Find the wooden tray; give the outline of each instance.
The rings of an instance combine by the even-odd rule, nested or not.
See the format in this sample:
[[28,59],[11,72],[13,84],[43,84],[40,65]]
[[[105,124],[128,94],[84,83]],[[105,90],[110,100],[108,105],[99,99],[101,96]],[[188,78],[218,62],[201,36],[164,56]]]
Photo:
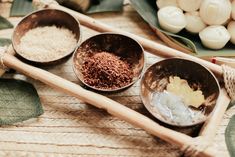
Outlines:
[[[45,114],[38,118],[9,127],[0,127],[1,134],[0,139],[0,156],[21,156],[19,155],[31,156],[39,155],[46,156],[98,156],[156,156],[156,152],[160,156],[179,156],[181,153],[178,148],[148,134],[141,129],[136,128],[131,125],[108,114],[104,111],[90,106],[72,97],[56,91],[37,81],[29,79],[37,88],[45,110]],[[95,18],[107,22],[116,27],[123,28],[127,31],[155,40],[155,36],[151,35],[151,30],[145,30],[146,26],[141,19],[136,17],[136,13],[129,7],[125,8],[124,17],[120,14],[100,14],[94,15]],[[121,93],[107,96],[135,110],[152,118],[148,113],[141,102],[139,95],[139,82],[131,88]],[[71,60],[55,67],[44,67],[49,71],[73,82],[77,82],[76,78],[72,71]],[[228,156],[225,145],[223,131],[230,117],[225,117],[216,137],[217,148],[222,151],[223,156]],[[88,29],[83,28],[83,39],[87,38],[97,32],[92,31]],[[147,54],[147,65],[155,62],[160,58]],[[178,130],[192,135],[197,128],[187,128]],[[23,75],[18,74],[14,77],[25,79]],[[5,77],[13,77],[13,74],[9,74]],[[1,31],[0,33],[7,36],[10,34],[6,34]],[[136,27],[137,22],[140,26]],[[229,112],[229,116],[233,114]]]

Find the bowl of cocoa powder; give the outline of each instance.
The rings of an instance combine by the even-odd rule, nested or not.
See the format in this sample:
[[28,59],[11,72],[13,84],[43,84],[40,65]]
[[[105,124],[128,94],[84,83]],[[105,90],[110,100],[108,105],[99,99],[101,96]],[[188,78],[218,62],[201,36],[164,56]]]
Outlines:
[[81,82],[87,86],[95,90],[100,91],[108,92],[121,90],[131,86],[140,78],[144,65],[144,51],[142,47],[138,42],[131,38],[127,36],[121,34],[111,33],[103,33],[92,37],[83,42],[76,50],[73,57],[74,69],[76,75]]

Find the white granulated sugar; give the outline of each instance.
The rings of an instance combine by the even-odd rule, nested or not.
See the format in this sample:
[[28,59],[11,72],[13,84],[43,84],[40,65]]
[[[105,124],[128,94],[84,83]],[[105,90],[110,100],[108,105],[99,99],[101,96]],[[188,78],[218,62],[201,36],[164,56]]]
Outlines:
[[43,62],[50,61],[58,59],[62,57],[69,52],[73,51],[77,43],[77,41],[74,34],[69,30],[65,28],[61,28],[54,26],[47,26],[43,27],[39,27],[32,29],[25,33],[25,35],[21,38],[19,47],[20,49],[19,55],[20,54],[27,59],[35,61],[39,61]]

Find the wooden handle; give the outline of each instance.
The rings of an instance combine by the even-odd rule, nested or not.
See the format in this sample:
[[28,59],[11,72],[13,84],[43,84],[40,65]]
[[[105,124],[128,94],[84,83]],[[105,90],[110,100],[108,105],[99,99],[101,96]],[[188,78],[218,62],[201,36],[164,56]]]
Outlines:
[[216,131],[218,126],[223,118],[223,116],[230,102],[230,98],[229,98],[225,89],[223,89],[225,88],[221,89],[220,95],[217,101],[217,103],[214,109],[212,114],[209,119],[205,122],[199,134],[199,135],[206,136],[208,141],[209,139],[211,143],[213,139],[216,134]]
[[225,64],[231,67],[235,68],[235,58],[231,58],[219,57],[215,57],[211,59],[215,62],[213,63],[215,63],[219,65]]
[[[15,52],[11,44],[10,46],[9,46],[7,51],[4,50],[6,54],[7,53],[11,55],[15,55]],[[3,76],[6,71],[5,69],[1,69],[0,67],[0,76],[1,78],[2,74]],[[4,49],[4,48],[3,47],[3,49]]]
[[[73,96],[82,100],[97,107],[105,110],[109,113],[135,126],[139,127],[143,129],[147,132],[160,138],[172,144],[176,144],[181,148],[192,143],[192,138],[186,135],[161,126],[152,120],[147,117],[116,102],[106,97],[90,91],[84,89],[78,85],[46,71],[29,65],[22,62],[15,57],[6,53],[2,58],[4,64],[8,67],[16,70],[26,75],[42,82],[56,89]],[[203,156],[214,156],[215,151],[209,148],[200,154]]]
[[217,76],[222,76],[223,72],[221,66],[212,63],[196,57],[190,55],[163,45],[149,40],[130,33],[121,30],[116,28],[111,27],[83,14],[77,12],[59,5],[57,4],[51,3],[47,5],[45,5],[49,8],[54,9],[58,9],[69,13],[78,19],[81,24],[87,27],[97,31],[100,32],[114,32],[123,34],[133,38],[142,44],[144,48],[152,54],[164,57],[178,57],[188,59],[194,61],[203,65],[214,72]]

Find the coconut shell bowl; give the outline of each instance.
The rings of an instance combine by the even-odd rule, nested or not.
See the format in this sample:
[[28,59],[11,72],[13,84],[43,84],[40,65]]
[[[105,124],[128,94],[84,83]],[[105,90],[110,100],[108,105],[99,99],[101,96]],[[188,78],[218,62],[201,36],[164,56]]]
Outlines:
[[[170,125],[181,127],[191,126],[203,123],[211,113],[216,104],[216,101],[218,97],[220,92],[220,88],[217,80],[215,76],[208,69],[201,65],[195,62],[189,60],[176,58],[171,58],[160,61],[154,64],[147,69],[141,81],[141,97],[144,104],[148,111],[155,117],[159,120]],[[185,108],[178,103],[174,102],[174,107],[164,106],[164,102],[159,100],[164,98],[158,96],[165,91],[169,82],[169,78],[174,76],[178,77],[187,81],[190,87],[196,90],[200,89],[206,100],[197,108],[189,106]],[[181,86],[179,90],[183,90],[182,84]],[[165,100],[168,104],[171,99],[169,100]],[[167,111],[172,110],[169,112]]]
[[[75,73],[78,79],[84,84],[88,87],[97,91],[106,92],[116,92],[131,86],[132,85],[140,78],[144,65],[144,51],[142,47],[138,42],[131,38],[124,35],[119,34],[115,33],[104,33],[102,34],[96,35],[88,39],[81,44],[75,52],[73,58],[73,65]],[[130,70],[133,76],[129,82],[120,86],[112,88],[103,88],[103,86],[94,86],[86,82],[84,78],[83,68],[85,61],[86,63],[86,58],[88,58],[102,52],[110,53],[118,57],[129,65],[129,69],[127,70]],[[109,68],[107,68],[108,70],[104,70],[105,74],[107,72],[109,73]],[[117,66],[115,65],[109,65],[112,66]],[[104,60],[104,58],[101,59]]]
[[[12,40],[12,44],[17,56],[25,61],[27,61],[34,64],[41,65],[56,63],[66,57],[72,54],[78,45],[81,37],[80,26],[79,22],[71,15],[70,14],[60,10],[54,9],[44,9],[42,10],[36,11],[32,13],[31,13],[23,18],[16,27],[13,33]],[[65,28],[72,32],[77,40],[77,44],[72,48],[72,51],[64,52],[62,56],[51,58],[45,61],[29,58],[22,54],[20,50],[20,45],[21,39],[25,34],[27,32],[32,29],[39,27],[43,27],[46,26],[55,26],[59,28]]]

